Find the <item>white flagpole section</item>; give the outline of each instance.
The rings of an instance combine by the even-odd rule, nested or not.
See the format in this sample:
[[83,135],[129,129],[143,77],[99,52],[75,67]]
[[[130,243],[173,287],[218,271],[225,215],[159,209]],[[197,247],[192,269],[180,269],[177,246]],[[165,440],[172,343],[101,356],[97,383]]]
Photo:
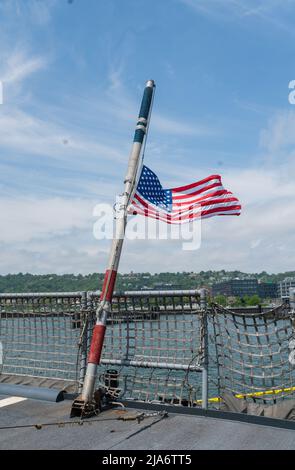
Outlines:
[[100,304],[97,310],[97,318],[92,337],[85,379],[81,396],[74,401],[72,408],[71,416],[83,415],[93,412],[97,406],[93,398],[97,369],[100,362],[104,339],[108,314],[110,310],[113,292],[124,238],[127,219],[127,210],[136,182],[136,178],[139,165],[141,152],[149,122],[151,108],[155,85],[154,80],[149,80],[146,84],[134,136],[132,149],[130,154],[127,173],[124,182],[125,186],[121,201],[120,215],[116,220],[116,235],[112,243],[109,259],[104,279],[102,291],[100,298]]

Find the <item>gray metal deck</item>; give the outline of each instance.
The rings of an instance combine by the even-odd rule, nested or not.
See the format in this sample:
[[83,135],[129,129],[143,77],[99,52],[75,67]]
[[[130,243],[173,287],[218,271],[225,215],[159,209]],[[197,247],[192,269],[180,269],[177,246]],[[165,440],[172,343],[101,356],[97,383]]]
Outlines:
[[[97,417],[84,421],[84,425],[75,424],[78,420],[72,420],[72,424],[65,424],[62,428],[56,425],[44,426],[39,430],[33,427],[3,429],[4,427],[66,422],[70,421],[69,417],[71,401],[55,403],[28,399],[24,401],[0,408],[0,450],[24,449],[29,450],[44,449],[115,450],[184,450],[203,449],[244,450],[273,449],[284,450],[295,449],[295,431],[221,419],[217,419],[206,417],[169,413],[168,417],[159,421],[159,416],[147,417],[139,424],[135,421],[124,421],[118,420],[118,416],[136,414],[135,408],[129,408],[125,412],[119,409],[105,411]],[[0,395],[0,400],[8,398]]]

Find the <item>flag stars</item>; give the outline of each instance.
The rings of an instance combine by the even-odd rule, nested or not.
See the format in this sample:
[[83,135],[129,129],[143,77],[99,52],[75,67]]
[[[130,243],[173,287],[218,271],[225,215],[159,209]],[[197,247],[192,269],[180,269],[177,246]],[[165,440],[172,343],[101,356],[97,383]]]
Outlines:
[[[144,211],[152,205],[152,210],[156,214],[170,213],[168,217],[174,218],[174,223],[178,223],[182,215],[190,221],[198,217],[210,217],[214,215],[239,215],[241,210],[240,202],[230,192],[223,189],[221,182],[219,177],[219,190],[220,194],[216,195],[216,188],[212,188],[212,184],[216,182],[216,176],[214,175],[194,184],[196,188],[201,190],[205,189],[205,191],[199,191],[200,194],[196,200],[196,193],[191,192],[192,185],[185,187],[173,189],[163,189],[160,182],[155,174],[145,166],[143,167],[137,188],[137,195],[144,199],[143,205]],[[173,203],[174,197],[177,199],[178,205],[173,212]],[[186,196],[184,200],[178,200],[181,195],[180,190]],[[209,189],[206,189],[206,184]],[[186,215],[190,212],[189,216]]]
[[171,210],[171,206],[172,200],[172,194],[170,190],[163,190],[163,189],[156,175],[152,171],[148,169],[144,165],[139,181],[138,186],[138,190],[141,195],[148,201],[162,209],[167,210]]

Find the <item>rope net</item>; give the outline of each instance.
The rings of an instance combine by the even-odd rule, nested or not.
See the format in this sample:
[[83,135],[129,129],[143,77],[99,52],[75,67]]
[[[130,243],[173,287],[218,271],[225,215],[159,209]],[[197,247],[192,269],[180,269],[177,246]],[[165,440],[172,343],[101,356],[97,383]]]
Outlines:
[[[201,337],[198,295],[184,295],[134,296],[130,294],[114,296],[112,304],[112,310],[109,315],[101,365],[99,369],[97,386],[104,385],[114,396],[147,401],[155,400],[172,403],[186,403],[201,398],[201,378],[197,370],[201,359]],[[3,358],[0,362],[1,380],[8,377],[29,378],[52,379],[68,381],[67,389],[81,391],[86,370],[88,353],[99,300],[99,293],[83,293],[39,294],[0,294],[0,344]]]
[[51,378],[74,382],[76,381],[77,345],[79,339],[81,319],[81,295],[56,297],[48,296],[25,296],[12,294],[11,297],[0,298],[0,336],[2,355],[0,363],[0,372],[7,375]]
[[[218,397],[228,393],[245,397],[248,401],[257,400],[270,404],[279,399],[294,396],[295,390],[295,317],[286,304],[264,313],[237,313],[212,303],[206,311],[201,309],[197,290],[181,294],[165,293],[137,293],[118,294],[114,296],[108,320],[101,364],[98,373],[97,387],[103,386],[112,397],[129,399],[188,405],[200,405],[202,385],[201,367],[206,363],[206,335],[208,331],[209,379],[209,397],[214,406],[219,403]],[[79,293],[33,294],[0,294],[0,380],[7,376],[62,380],[67,381],[71,386],[71,390],[81,390],[86,370],[88,353],[99,300],[98,293]]]
[[235,395],[239,395],[248,400],[262,400],[267,404],[272,404],[278,399],[294,396],[295,390],[295,362],[294,357],[295,319],[288,305],[284,304],[265,313],[248,314],[235,313],[216,304],[212,304],[208,312],[209,330],[209,347],[211,370],[215,368],[215,374],[210,374],[218,391],[218,396],[222,396],[226,392],[230,392]]
[[[166,296],[117,296],[113,299],[112,310],[108,320],[101,364],[99,371],[99,385],[111,382],[117,386],[108,387],[110,393],[129,399],[170,403],[192,403],[201,397],[201,378],[199,373],[202,356],[199,307],[199,298],[193,295],[183,296]],[[93,298],[94,306],[98,305],[98,298]]]

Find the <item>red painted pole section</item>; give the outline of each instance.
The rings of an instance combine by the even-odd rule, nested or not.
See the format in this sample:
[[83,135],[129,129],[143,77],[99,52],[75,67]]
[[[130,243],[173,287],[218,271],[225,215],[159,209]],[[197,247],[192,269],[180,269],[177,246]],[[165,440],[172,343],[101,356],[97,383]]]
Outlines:
[[105,300],[111,302],[115,283],[117,274],[118,273],[114,270],[106,270],[101,294],[100,299],[101,301]]
[[105,332],[106,330],[106,326],[101,324],[99,324],[94,326],[92,339],[88,358],[88,362],[91,363],[99,365],[101,356],[102,349],[104,341]]
[[[106,324],[101,323],[97,323],[94,327],[93,332],[88,360],[88,362],[94,364],[99,365],[103,346],[106,327]],[[117,271],[108,269],[105,273],[103,285],[100,300],[102,302],[104,301],[111,302],[115,283],[116,279]]]

